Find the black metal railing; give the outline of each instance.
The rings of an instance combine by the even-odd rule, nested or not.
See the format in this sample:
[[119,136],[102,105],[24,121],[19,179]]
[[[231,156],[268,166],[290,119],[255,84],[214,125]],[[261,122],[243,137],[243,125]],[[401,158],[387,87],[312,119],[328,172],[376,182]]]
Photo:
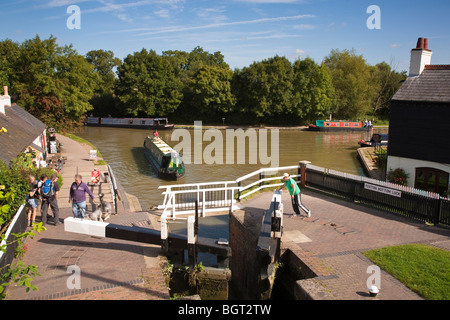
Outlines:
[[433,193],[427,192],[412,188],[400,186],[385,182],[358,176],[343,173],[314,166],[308,165],[306,173],[306,186],[312,188],[320,190],[343,198],[347,200],[354,201],[396,214],[424,222],[450,226],[450,200]]

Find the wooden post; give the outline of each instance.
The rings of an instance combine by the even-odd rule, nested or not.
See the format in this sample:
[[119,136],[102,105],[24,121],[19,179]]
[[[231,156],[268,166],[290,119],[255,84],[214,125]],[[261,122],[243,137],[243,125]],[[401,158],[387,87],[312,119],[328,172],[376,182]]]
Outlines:
[[238,190],[238,199],[237,199],[240,203],[241,189],[240,191],[241,185],[241,181],[239,181],[238,184],[239,189]]
[[311,163],[312,162],[306,161],[300,161],[299,163],[301,178],[301,186],[304,187],[306,186],[306,182],[307,176],[306,171],[307,165]]

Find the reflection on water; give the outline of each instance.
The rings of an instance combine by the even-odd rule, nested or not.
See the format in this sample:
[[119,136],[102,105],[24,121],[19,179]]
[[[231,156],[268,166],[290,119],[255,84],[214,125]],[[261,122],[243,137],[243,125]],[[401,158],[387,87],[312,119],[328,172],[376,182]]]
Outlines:
[[[219,181],[233,180],[266,166],[259,164],[248,164],[249,152],[258,152],[254,145],[250,149],[247,142],[245,147],[246,159],[246,164],[186,164],[186,176],[177,181],[167,181],[159,179],[155,171],[149,164],[143,153],[143,146],[144,138],[153,132],[148,130],[99,127],[84,127],[77,135],[89,141],[99,149],[104,158],[112,168],[117,178],[128,193],[138,197],[143,210],[162,203],[162,190],[158,190],[159,185],[165,185]],[[356,157],[359,140],[368,138],[367,133],[325,133],[286,129],[279,131],[279,166],[292,166],[303,160],[311,161],[315,165],[359,175],[363,174],[362,168]],[[202,143],[202,150],[211,145],[210,141],[202,141],[203,137],[194,141],[194,130],[188,129],[192,137],[192,153],[195,149],[195,143]],[[170,144],[175,147],[181,141],[171,141],[172,131],[160,131],[160,136]],[[270,156],[270,129],[268,135],[269,146],[266,154]],[[223,129],[223,137],[227,137]],[[225,154],[225,140],[223,144]]]

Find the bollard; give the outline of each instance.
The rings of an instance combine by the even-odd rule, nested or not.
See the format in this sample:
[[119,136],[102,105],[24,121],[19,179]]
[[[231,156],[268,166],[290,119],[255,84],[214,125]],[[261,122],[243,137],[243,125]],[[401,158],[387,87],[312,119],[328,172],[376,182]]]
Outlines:
[[161,248],[162,252],[167,253],[169,249],[168,234],[168,227],[166,219],[162,219],[161,222]]
[[281,190],[279,191],[274,191],[274,194],[272,200],[272,206],[273,210],[271,222],[271,238],[281,239],[282,231],[283,208],[283,206],[281,198],[282,192]]
[[187,236],[188,248],[189,266],[193,267],[197,264],[196,243],[197,238],[195,232],[195,217],[193,216],[189,216],[187,222]]

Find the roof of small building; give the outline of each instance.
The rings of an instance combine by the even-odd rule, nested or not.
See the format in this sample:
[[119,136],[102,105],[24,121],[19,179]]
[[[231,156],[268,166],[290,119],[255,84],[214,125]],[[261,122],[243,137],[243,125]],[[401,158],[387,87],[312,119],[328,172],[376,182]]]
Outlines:
[[421,74],[416,77],[408,77],[393,97],[392,100],[401,101],[411,101],[432,102],[445,103],[450,102],[450,65],[427,65]]
[[38,119],[16,104],[13,104],[5,108],[5,114],[0,113],[0,128],[3,127],[8,131],[0,133],[0,159],[8,165],[9,165],[10,161],[15,158],[29,146],[30,146],[37,137],[48,127]]

